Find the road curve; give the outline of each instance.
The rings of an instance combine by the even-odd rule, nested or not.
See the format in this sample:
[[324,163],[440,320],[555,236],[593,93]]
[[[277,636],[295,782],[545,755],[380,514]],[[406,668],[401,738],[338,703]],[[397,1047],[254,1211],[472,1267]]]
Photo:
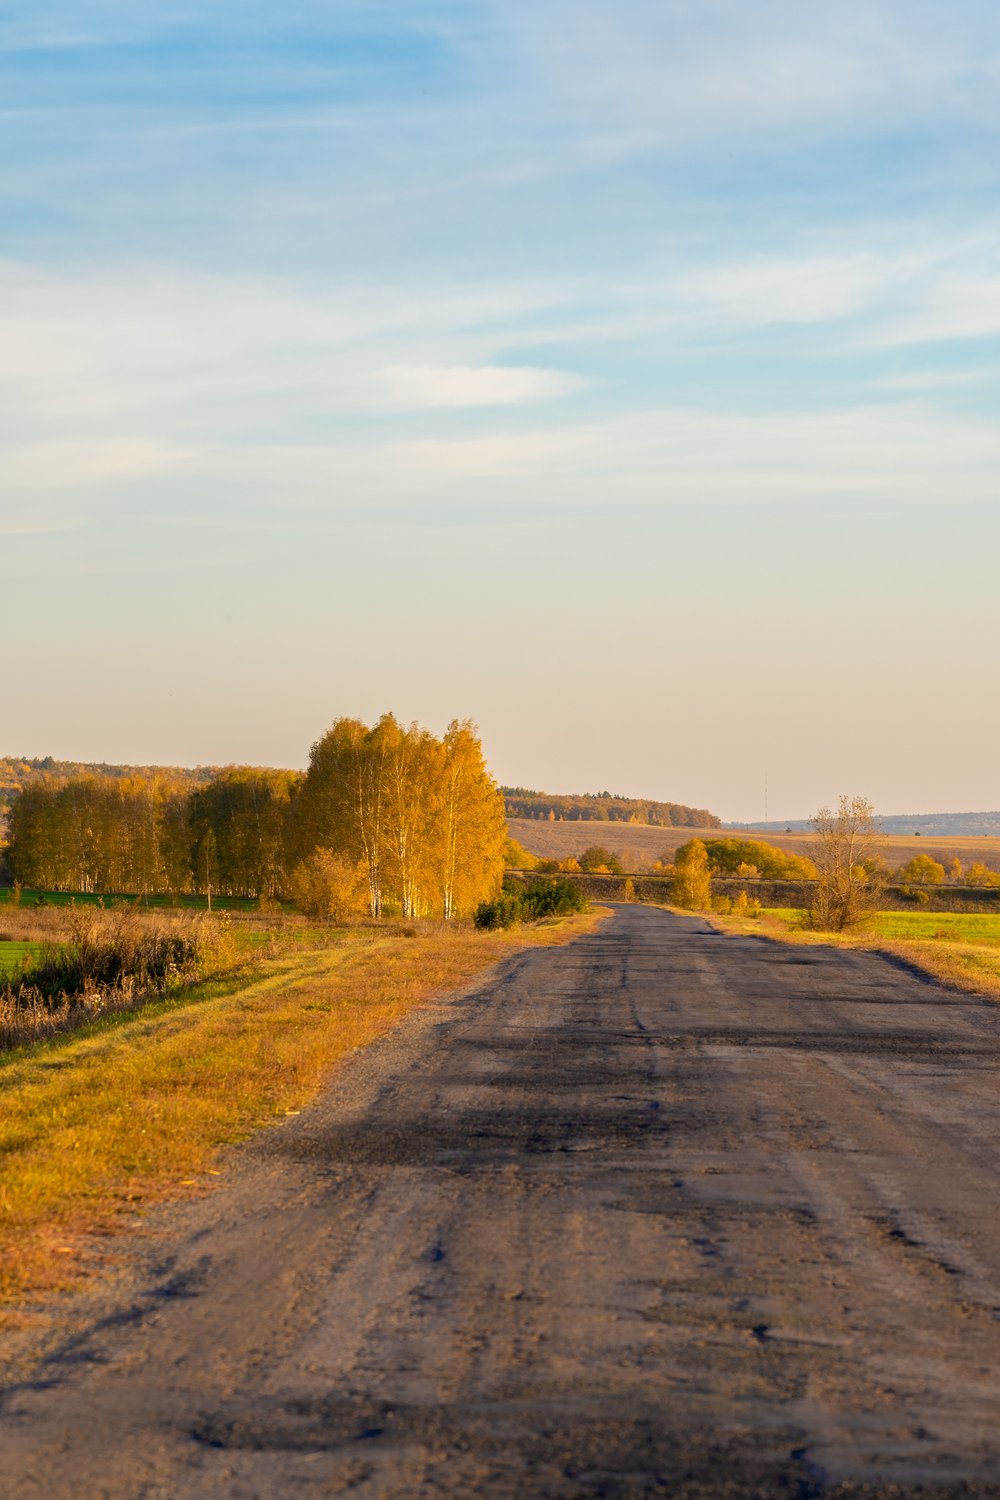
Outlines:
[[564,948],[530,951],[509,962],[473,993],[426,1009],[345,1065],[317,1105],[246,1148],[218,1194],[165,1213],[157,1237],[136,1242],[131,1268],[29,1378],[7,1382],[0,1405],[0,1496],[15,1500],[283,1500],[287,1497],[624,1497],[1000,1496],[1000,1008],[950,991],[874,955],[719,936],[699,919],[622,906],[600,930]]

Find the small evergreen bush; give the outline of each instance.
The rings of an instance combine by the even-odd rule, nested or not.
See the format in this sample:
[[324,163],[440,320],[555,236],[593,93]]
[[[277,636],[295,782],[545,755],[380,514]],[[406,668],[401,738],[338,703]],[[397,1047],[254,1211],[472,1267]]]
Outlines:
[[505,889],[494,900],[481,902],[475,913],[475,927],[487,930],[513,927],[522,921],[535,921],[550,916],[565,915],[586,910],[590,904],[581,889],[571,880],[564,878],[535,881],[520,889]]
[[519,896],[513,892],[503,891],[495,899],[479,903],[475,913],[474,921],[477,928],[485,930],[494,930],[513,927],[521,920],[521,905]]

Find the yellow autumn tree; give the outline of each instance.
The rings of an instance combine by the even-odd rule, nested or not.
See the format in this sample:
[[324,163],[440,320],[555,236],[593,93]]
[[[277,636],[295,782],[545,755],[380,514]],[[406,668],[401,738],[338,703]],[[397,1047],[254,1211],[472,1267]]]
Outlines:
[[536,869],[539,863],[538,857],[531,853],[518,841],[508,836],[505,843],[505,854],[504,859],[506,868],[516,870],[531,870]]
[[694,838],[677,850],[674,861],[675,874],[672,889],[672,899],[675,905],[694,910],[708,910],[711,905],[711,881],[708,854],[705,844],[701,839]]
[[376,918],[382,913],[386,852],[385,777],[386,737],[381,725],[372,730],[359,720],[342,717],[312,747],[309,766],[296,808],[296,845],[301,860],[319,846],[364,865],[370,912]]
[[467,721],[453,721],[442,740],[416,724],[405,726],[389,713],[370,729],[358,720],[339,719],[314,747],[297,811],[299,861],[321,847],[365,869],[370,912],[377,918],[386,907],[398,909],[403,916],[454,916],[467,913],[500,890],[507,837],[503,800],[488,771],[474,726]]
[[440,818],[442,849],[440,887],[444,919],[472,912],[479,903],[496,895],[502,883],[507,835],[503,798],[488,771],[475,727],[470,721],[454,721],[449,725],[443,741]]
[[915,856],[899,871],[899,877],[903,882],[921,885],[930,885],[943,884],[945,880],[945,870],[943,865],[928,855],[922,853]]
[[22,886],[84,892],[152,892],[189,887],[191,872],[186,789],[162,776],[136,776],[86,776],[28,782],[15,796],[9,817],[9,859],[13,876]]

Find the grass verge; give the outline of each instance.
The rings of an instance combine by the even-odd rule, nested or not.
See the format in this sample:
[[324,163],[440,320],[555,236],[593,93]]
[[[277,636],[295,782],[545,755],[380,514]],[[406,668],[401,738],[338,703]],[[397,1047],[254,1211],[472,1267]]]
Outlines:
[[80,1031],[20,1049],[0,1062],[0,1301],[10,1303],[72,1285],[99,1259],[100,1238],[135,1222],[149,1204],[204,1189],[217,1169],[220,1148],[296,1111],[313,1098],[338,1060],[390,1030],[406,1013],[433,995],[462,985],[502,958],[525,947],[562,943],[594,928],[603,915],[597,911],[500,934],[463,929],[345,930],[332,945],[261,961],[254,970],[223,977],[131,1013],[103,1016]]
[[899,957],[938,980],[960,990],[1000,998],[1000,914],[875,912],[860,926],[845,933],[826,933],[809,929],[807,912],[786,908],[765,908],[757,919],[743,919],[711,914],[708,919],[722,931],[763,936],[776,941],[875,950]]

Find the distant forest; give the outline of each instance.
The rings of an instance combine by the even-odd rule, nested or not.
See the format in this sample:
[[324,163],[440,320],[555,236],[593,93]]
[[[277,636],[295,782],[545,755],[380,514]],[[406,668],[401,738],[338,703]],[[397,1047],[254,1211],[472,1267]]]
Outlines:
[[64,761],[50,756],[39,758],[9,756],[0,758],[0,846],[4,841],[11,807],[19,792],[34,784],[85,778],[98,778],[108,781],[125,781],[136,777],[146,781],[160,780],[169,781],[174,786],[190,790],[210,783],[220,775],[223,768],[217,767],[188,768],[167,766],[146,766]]
[[[666,827],[721,828],[721,820],[707,810],[676,803],[626,797],[605,791],[591,794],[551,794],[520,787],[501,787],[507,816],[568,821],[602,821]],[[32,782],[83,778],[160,780],[192,790],[218,780],[225,768],[213,766],[190,768],[166,766],[146,766],[62,761],[51,757],[33,758],[9,756],[0,758],[0,830],[14,796]]]
[[175,773],[161,768],[69,766],[55,761],[4,761],[12,769],[6,861],[11,881],[27,889],[89,893],[213,894],[262,900],[295,899],[308,910],[368,910],[374,918],[394,910],[405,917],[466,915],[500,890],[507,832],[501,795],[486,766],[474,725],[453,721],[442,738],[386,714],[372,727],[353,719],[339,718],[312,748],[308,772],[234,766]]
[[157,766],[118,765],[104,763],[83,763],[58,760],[50,756],[39,758],[9,756],[0,758],[0,807],[9,806],[12,796],[30,782],[51,778],[99,777],[124,780],[137,776],[146,779],[162,777],[174,782],[194,786],[210,782],[219,774],[221,767],[184,768]]
[[547,819],[551,821],[593,821],[627,823],[667,827],[718,828],[722,826],[721,820],[707,810],[674,803],[615,795],[605,791],[600,793],[555,795],[520,787],[501,787],[507,816],[512,818]]

